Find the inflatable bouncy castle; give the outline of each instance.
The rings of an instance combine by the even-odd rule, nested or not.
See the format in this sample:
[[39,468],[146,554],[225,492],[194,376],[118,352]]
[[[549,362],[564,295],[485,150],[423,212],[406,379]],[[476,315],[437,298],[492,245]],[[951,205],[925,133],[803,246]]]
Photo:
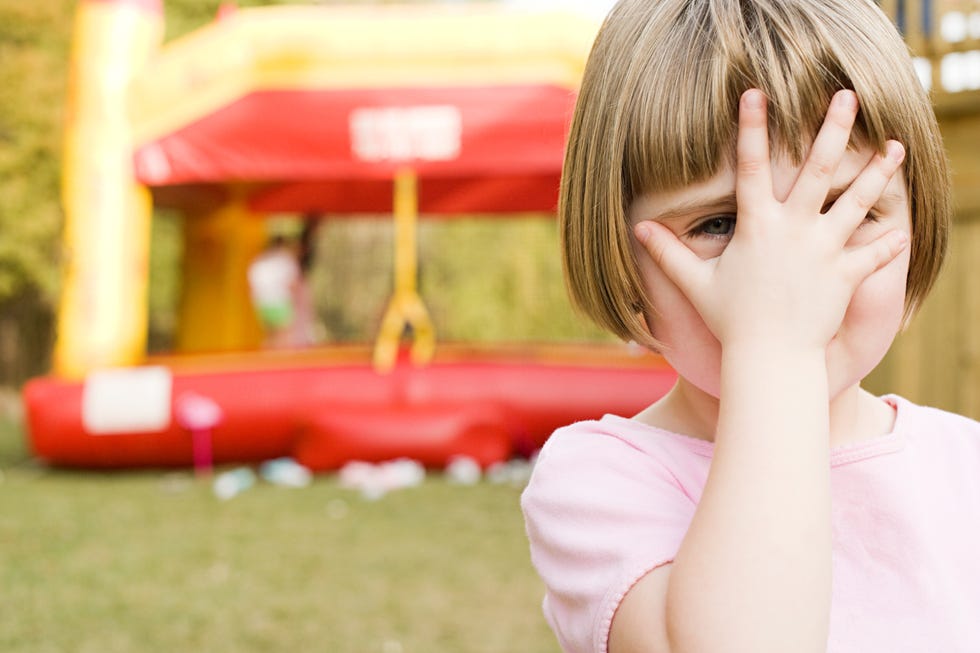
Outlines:
[[[161,0],[83,0],[76,17],[63,172],[66,266],[52,374],[28,383],[24,392],[31,445],[37,457],[57,465],[88,467],[183,466],[203,456],[216,463],[257,461],[289,454],[314,469],[333,469],[352,459],[378,461],[407,455],[435,467],[455,455],[469,455],[485,465],[537,449],[555,427],[574,420],[637,411],[667,390],[675,377],[658,357],[623,346],[468,346],[440,343],[417,287],[416,221],[420,218],[555,211],[564,139],[583,65],[597,27],[594,20],[564,12],[520,11],[491,5],[338,7],[290,6],[222,10],[214,23],[164,45]],[[359,215],[391,214],[395,238],[393,291],[373,347],[337,346],[291,351],[261,351],[262,334],[248,289],[247,267],[265,245],[265,216],[286,212],[355,219]],[[183,283],[173,355],[146,355],[148,257],[153,206],[176,208],[185,216]]]

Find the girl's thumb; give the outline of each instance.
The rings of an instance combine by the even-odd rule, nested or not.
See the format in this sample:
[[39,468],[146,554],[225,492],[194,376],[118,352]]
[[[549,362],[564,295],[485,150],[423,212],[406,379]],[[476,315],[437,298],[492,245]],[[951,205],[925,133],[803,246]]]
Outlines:
[[635,235],[653,261],[675,285],[679,287],[685,294],[689,294],[691,280],[695,278],[698,272],[698,265],[703,262],[687,247],[682,243],[671,230],[659,223],[651,221],[645,221],[637,224],[634,228]]

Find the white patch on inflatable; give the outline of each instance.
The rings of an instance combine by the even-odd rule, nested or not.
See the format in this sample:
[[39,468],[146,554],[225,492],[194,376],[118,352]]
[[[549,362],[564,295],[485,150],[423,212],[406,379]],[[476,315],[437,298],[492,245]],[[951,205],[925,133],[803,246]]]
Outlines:
[[387,107],[369,107],[356,109],[350,114],[349,125],[353,155],[359,160],[368,162],[449,161],[459,158],[462,144],[462,115],[458,107],[450,105]]
[[145,433],[162,431],[170,426],[171,416],[172,374],[165,367],[140,367],[134,368],[104,370],[91,373],[86,379],[82,399],[82,424],[86,432],[93,435],[109,435],[123,433]]

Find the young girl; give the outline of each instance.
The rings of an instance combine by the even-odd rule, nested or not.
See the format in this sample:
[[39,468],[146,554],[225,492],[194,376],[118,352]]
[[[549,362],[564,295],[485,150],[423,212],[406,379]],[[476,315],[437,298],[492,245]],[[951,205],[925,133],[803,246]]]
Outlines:
[[661,352],[680,376],[670,393],[631,419],[612,416],[559,429],[545,445],[522,501],[534,563],[546,585],[544,613],[565,652],[977,652],[980,644],[980,423],[891,396],[876,398],[859,387],[926,295],[941,267],[950,215],[948,174],[934,116],[899,34],[871,0],[621,0],[608,17],[590,55],[570,135],[560,200],[564,260],[572,299],[591,317],[617,334]]

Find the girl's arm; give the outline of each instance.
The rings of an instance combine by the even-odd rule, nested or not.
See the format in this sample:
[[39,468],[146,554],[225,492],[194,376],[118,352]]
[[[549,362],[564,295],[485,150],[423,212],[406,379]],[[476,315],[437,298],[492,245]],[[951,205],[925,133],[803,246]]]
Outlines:
[[[727,351],[723,362],[722,405],[711,471],[693,521],[674,563],[658,568],[642,579],[629,593],[617,611],[610,636],[609,653],[752,652],[825,651],[830,595],[829,467],[826,398],[821,412],[819,398],[827,396],[823,358],[790,355],[779,360],[771,349]],[[766,414],[766,424],[758,423],[756,414]]]
[[828,395],[824,351],[774,347],[771,343],[750,341],[723,349],[720,407],[715,452],[707,485],[683,545],[674,562],[667,597],[666,625],[673,651],[825,652],[826,648],[831,582]]
[[826,651],[831,591],[831,550],[829,468],[829,400],[824,350],[839,327],[853,292],[865,277],[891,261],[907,244],[907,235],[892,231],[864,247],[843,248],[902,161],[902,146],[889,142],[887,156],[876,156],[829,212],[820,215],[833,176],[844,153],[858,108],[853,92],[838,92],[796,183],[783,203],[773,197],[764,96],[758,90],[745,93],[740,107],[736,185],[738,216],[734,236],[720,257],[702,262],[663,225],[641,222],[636,232],[654,261],[684,293],[722,344],[721,392],[714,458],[703,494],[684,541],[673,563],[649,574],[626,596],[614,621],[610,642],[610,653],[670,651],[674,653]]

